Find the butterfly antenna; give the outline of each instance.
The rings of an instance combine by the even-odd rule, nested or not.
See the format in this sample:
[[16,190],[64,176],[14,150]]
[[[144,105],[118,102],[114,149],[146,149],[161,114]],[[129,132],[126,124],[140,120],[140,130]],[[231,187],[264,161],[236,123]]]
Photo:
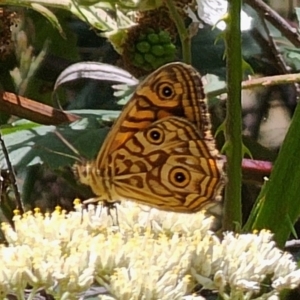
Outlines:
[[77,155],[80,157],[81,156],[79,151],[68,141],[67,140],[61,133],[55,130],[54,133],[65,145]]
[[62,156],[71,158],[77,161],[82,163],[83,161],[82,159],[78,157],[73,155],[67,154],[63,152],[53,150],[41,145],[35,145],[32,147],[36,148],[40,148],[48,152],[56,154]]
[[83,163],[84,159],[83,160],[82,156],[78,150],[64,137],[61,133],[56,130],[55,129],[54,133],[71,151],[77,155],[77,156],[70,155],[68,154],[57,151],[51,150],[49,149],[50,152],[65,156],[76,160],[77,161]]

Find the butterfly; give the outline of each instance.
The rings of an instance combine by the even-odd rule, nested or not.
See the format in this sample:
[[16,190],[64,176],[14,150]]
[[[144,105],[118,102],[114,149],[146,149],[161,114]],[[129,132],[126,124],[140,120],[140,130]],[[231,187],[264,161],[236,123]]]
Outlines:
[[192,67],[183,63],[178,62],[168,64],[156,70],[141,82],[119,116],[105,140],[95,160],[82,164],[75,164],[75,171],[81,183],[89,185],[99,200],[110,202],[130,200],[168,211],[192,213],[213,205],[218,201],[225,182],[225,176],[223,170],[223,161],[216,148],[214,139],[211,133],[211,124],[200,74]]

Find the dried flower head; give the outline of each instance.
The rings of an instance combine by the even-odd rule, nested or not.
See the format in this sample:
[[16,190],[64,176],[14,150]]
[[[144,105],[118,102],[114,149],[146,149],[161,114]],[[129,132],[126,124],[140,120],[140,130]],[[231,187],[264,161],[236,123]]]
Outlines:
[[12,11],[4,7],[0,8],[0,61],[3,61],[14,52],[14,45],[12,39],[12,28],[18,26],[19,22],[18,16],[16,12],[12,12]]

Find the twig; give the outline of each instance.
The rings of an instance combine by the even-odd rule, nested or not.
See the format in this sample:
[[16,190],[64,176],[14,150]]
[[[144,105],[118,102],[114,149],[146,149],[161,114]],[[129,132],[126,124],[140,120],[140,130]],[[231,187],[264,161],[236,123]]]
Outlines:
[[267,34],[268,38],[269,45],[273,54],[274,57],[281,71],[280,73],[287,74],[291,72],[291,67],[287,65],[283,58],[283,57],[274,40],[270,32],[269,27],[268,27],[265,19],[264,16],[260,15],[263,26]]
[[16,183],[16,176],[14,170],[14,169],[9,158],[9,155],[3,139],[2,138],[1,131],[0,133],[0,142],[2,149],[7,165],[9,172],[9,176],[16,199],[17,204],[17,208],[20,212],[20,214],[23,214],[24,213],[24,209],[23,204],[21,200],[20,194]]
[[71,123],[82,118],[68,112],[64,112],[56,109],[50,106],[38,102],[25,97],[20,96],[13,93],[7,92],[0,92],[0,111],[33,121],[34,122],[46,125],[56,125],[64,123]]
[[183,17],[180,15],[177,9],[173,0],[166,0],[164,1],[169,11],[170,15],[174,22],[177,28],[180,39],[181,40],[182,52],[183,61],[188,64],[191,64],[191,40],[189,31],[186,27],[184,23]]
[[281,32],[294,46],[299,47],[300,47],[300,37],[298,33],[297,34],[297,29],[292,27],[289,23],[276,12],[261,0],[247,0],[243,1],[250,6],[267,20]]
[[[242,82],[242,89],[251,89],[260,86],[270,86],[288,84],[300,82],[300,74],[298,73],[291,73],[293,74],[289,74],[270,76],[264,77],[247,80]],[[206,94],[209,97],[214,97],[227,92],[227,88],[223,88],[221,89],[215,90]]]

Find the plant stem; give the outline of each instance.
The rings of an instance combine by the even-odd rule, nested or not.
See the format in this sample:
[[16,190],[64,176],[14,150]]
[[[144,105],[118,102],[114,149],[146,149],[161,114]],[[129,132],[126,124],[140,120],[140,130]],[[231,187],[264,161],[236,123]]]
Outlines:
[[21,216],[24,212],[24,207],[21,198],[16,181],[16,176],[14,170],[14,169],[10,160],[8,151],[5,144],[3,138],[2,140],[2,135],[0,131],[0,143],[9,172],[9,177],[12,187],[13,191],[15,195],[15,199],[17,204],[17,207],[16,207],[20,212]]
[[252,7],[255,10],[264,18],[267,20],[283,34],[294,46],[299,47],[300,47],[300,36],[296,28],[294,28],[283,18],[275,11],[265,3],[261,0],[245,0],[245,3]]
[[[244,81],[241,84],[241,88],[244,89],[250,89],[261,86],[265,86],[265,87],[277,85],[288,84],[300,82],[300,74],[298,73],[291,73],[293,74],[289,74],[270,76],[264,77],[251,79]],[[207,92],[207,97],[209,98],[217,96],[224,93],[227,93],[227,88],[220,88],[222,89],[215,90],[208,93]]]
[[226,52],[227,64],[227,75],[228,93],[227,112],[225,120],[225,136],[226,140],[225,145],[225,150],[227,158],[227,172],[228,180],[225,192],[223,228],[225,230],[234,230],[236,226],[241,224],[241,188],[242,174],[241,170],[242,154],[242,139],[241,132],[242,128],[241,105],[241,92],[242,70],[241,40],[240,23],[241,0],[230,0],[228,3],[228,16],[227,27],[225,33]]
[[175,5],[175,1],[171,0],[165,0],[165,3],[169,11],[170,15],[174,22],[177,28],[180,39],[181,40],[182,52],[183,61],[188,64],[191,64],[191,40],[189,32],[185,25],[183,17],[180,15]]

